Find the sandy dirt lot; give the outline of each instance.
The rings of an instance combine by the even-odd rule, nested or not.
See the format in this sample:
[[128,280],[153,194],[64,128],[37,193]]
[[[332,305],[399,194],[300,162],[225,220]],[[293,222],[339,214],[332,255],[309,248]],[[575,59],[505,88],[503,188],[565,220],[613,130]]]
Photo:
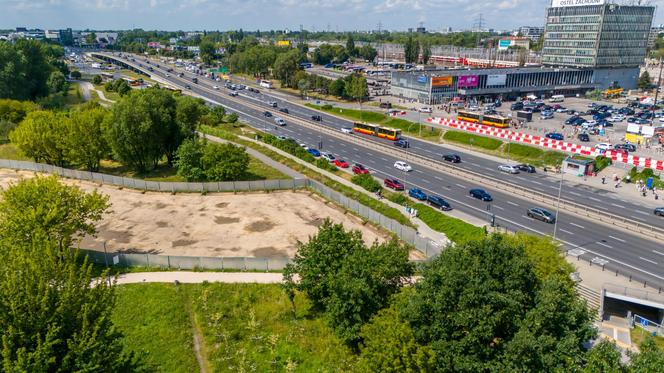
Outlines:
[[[102,251],[105,240],[109,252],[130,252],[185,256],[264,257],[293,257],[299,242],[306,242],[325,218],[343,224],[347,229],[360,229],[366,242],[371,245],[375,240],[384,241],[387,236],[378,229],[369,225],[363,225],[361,220],[308,191],[234,194],[193,194],[143,193],[133,190],[70,180],[62,180],[66,183],[78,185],[82,190],[91,191],[96,188],[102,193],[110,197],[111,210],[99,224],[97,238],[87,237],[82,242],[80,247]],[[0,187],[6,187],[8,183],[23,177],[31,177],[32,173],[9,170],[0,170]]]

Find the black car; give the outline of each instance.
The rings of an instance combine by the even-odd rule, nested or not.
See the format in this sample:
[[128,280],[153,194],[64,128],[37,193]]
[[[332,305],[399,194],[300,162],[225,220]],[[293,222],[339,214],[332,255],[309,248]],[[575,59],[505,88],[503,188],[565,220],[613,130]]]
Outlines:
[[590,140],[590,139],[589,135],[585,133],[582,133],[577,136],[580,141],[583,142],[589,142]]
[[474,198],[479,199],[483,201],[491,201],[493,200],[490,194],[484,190],[482,189],[471,189],[469,192],[470,196]]
[[620,149],[624,150],[628,152],[635,152],[636,150],[636,146],[632,144],[618,144],[613,147],[617,150],[621,150]]
[[527,216],[531,218],[535,219],[551,224],[552,224],[556,221],[554,214],[542,208],[537,207],[535,208],[530,208],[527,212]]
[[285,114],[289,114],[289,110],[286,108],[283,108],[279,109],[279,111],[285,113]]
[[513,111],[522,110],[524,107],[523,103],[518,102],[511,105],[511,110]]
[[454,163],[460,163],[461,161],[461,159],[459,155],[453,154],[447,154],[442,156],[443,160]]
[[520,164],[516,166],[519,170],[528,173],[536,173],[536,170],[534,166],[526,164]]
[[185,89],[189,89],[190,91],[191,87],[191,86],[187,84],[186,86],[185,84]]
[[264,114],[265,117],[272,117],[272,113],[268,111],[265,111]]
[[654,215],[659,216],[660,216],[664,217],[664,207],[659,207],[654,210]]
[[409,141],[404,139],[400,139],[394,142],[395,147],[396,146],[404,148],[410,148]]
[[433,195],[429,195],[428,197],[427,195],[427,202],[432,206],[440,209],[446,211],[448,211],[452,209],[450,204],[445,200],[441,197]]
[[313,121],[317,121],[318,122],[322,121],[322,117],[319,115],[312,115],[311,118]]

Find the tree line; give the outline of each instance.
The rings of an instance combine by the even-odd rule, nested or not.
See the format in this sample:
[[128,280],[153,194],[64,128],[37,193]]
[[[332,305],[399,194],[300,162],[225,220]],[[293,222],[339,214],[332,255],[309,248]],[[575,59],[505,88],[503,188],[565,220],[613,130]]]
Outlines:
[[661,372],[664,355],[651,338],[640,346],[641,353],[629,353],[632,362],[625,364],[616,345],[604,340],[588,350],[584,344],[597,336],[589,309],[576,293],[569,276],[573,269],[557,252],[555,243],[549,239],[525,235],[494,235],[448,247],[436,258],[419,268],[419,280],[411,285],[411,279],[416,269],[408,260],[408,248],[394,241],[366,246],[359,232],[345,230],[342,225],[326,221],[309,241],[299,247],[292,264],[286,268],[282,286],[292,305],[297,294],[304,294],[312,304],[312,312],[321,314],[340,339],[358,355],[358,371],[367,372],[636,372]]

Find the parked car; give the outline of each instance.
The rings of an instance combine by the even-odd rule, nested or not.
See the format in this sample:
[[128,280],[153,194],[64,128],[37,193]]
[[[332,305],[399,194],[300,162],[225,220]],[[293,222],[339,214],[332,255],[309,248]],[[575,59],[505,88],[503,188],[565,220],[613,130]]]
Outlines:
[[432,206],[438,208],[442,210],[448,211],[452,209],[450,204],[445,200],[441,197],[433,195],[429,195],[427,198],[427,202]]
[[399,170],[404,172],[408,172],[412,171],[412,167],[407,163],[403,161],[397,161],[394,163],[394,167]]
[[428,107],[424,107],[419,109],[419,112],[426,113],[432,113],[432,109]]
[[442,157],[444,161],[445,161],[453,163],[460,163],[461,161],[461,159],[459,155],[455,154],[446,154]]
[[311,118],[313,121],[317,121],[318,122],[322,121],[322,117],[319,115],[312,115]]
[[404,139],[400,139],[394,142],[395,147],[396,146],[404,148],[410,148],[409,141]]
[[353,133],[352,128],[344,127],[345,128],[341,128],[341,132],[347,134],[351,134]]
[[584,133],[579,133],[577,137],[582,142],[589,142],[590,140],[590,138],[588,134]]
[[398,191],[402,191],[404,190],[404,186],[398,179],[390,178],[386,178],[388,179],[384,179],[384,183],[385,187]]
[[603,150],[605,151],[614,149],[614,147],[612,144],[608,143],[599,143],[594,146],[595,149],[599,150]]
[[340,168],[347,168],[349,167],[349,163],[346,161],[342,159],[335,159],[333,162],[335,166],[339,167]]
[[518,167],[517,166],[509,165],[501,165],[497,168],[501,171],[504,172],[511,174],[517,174],[520,172]]
[[520,164],[516,166],[519,170],[528,173],[536,173],[536,169],[534,166],[526,164]]
[[408,193],[410,197],[414,198],[418,200],[423,201],[427,200],[427,196],[421,189],[417,188],[411,188]]
[[554,214],[542,208],[537,207],[528,209],[527,214],[528,217],[545,222],[551,224],[552,224],[556,221]]
[[484,190],[482,189],[471,189],[469,192],[470,196],[477,199],[484,201],[491,201],[493,200],[490,194]]
[[361,164],[355,163],[352,168],[352,172],[357,175],[364,174],[369,174],[369,170],[366,168]]
[[272,117],[272,113],[268,111],[266,111],[263,113],[265,117]]
[[286,126],[286,124],[285,120],[279,117],[276,117],[274,120],[277,125],[282,126]]
[[315,157],[320,157],[321,155],[320,151],[316,149],[312,148],[308,148],[307,151],[310,154]]
[[281,135],[276,137],[278,138],[276,139],[283,141],[289,140],[289,138],[287,136]]
[[335,161],[336,157],[333,154],[329,153],[323,153],[321,157],[331,163]]
[[547,138],[555,140],[560,140],[560,141],[564,140],[564,136],[562,134],[558,133],[548,133],[544,136]]
[[545,120],[549,119],[553,119],[554,117],[554,116],[553,112],[542,112],[540,116],[540,119]]
[[513,103],[510,108],[513,111],[522,110],[524,107],[523,103],[517,102],[518,103]]
[[660,216],[664,217],[664,207],[659,207],[654,209],[654,215],[659,216]]
[[634,152],[637,150],[635,145],[626,143],[624,144],[619,144],[615,145],[614,149],[616,150],[620,150],[618,149],[624,150],[628,152]]

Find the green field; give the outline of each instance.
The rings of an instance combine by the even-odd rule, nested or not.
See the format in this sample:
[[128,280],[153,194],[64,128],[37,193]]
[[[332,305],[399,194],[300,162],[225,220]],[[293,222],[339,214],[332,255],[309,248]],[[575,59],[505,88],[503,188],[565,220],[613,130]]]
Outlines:
[[208,372],[280,372],[284,371],[307,372],[317,372],[352,371],[356,359],[352,352],[339,341],[320,315],[310,312],[309,304],[304,296],[296,296],[296,316],[292,312],[290,302],[278,285],[205,283],[186,285],[160,284],[139,284],[119,286],[117,305],[113,318],[118,328],[126,335],[126,344],[133,350],[143,355],[148,367],[157,372],[190,372],[199,371],[193,347],[193,332],[200,333],[201,339],[200,353]]
[[448,239],[455,243],[461,243],[480,238],[485,236],[485,232],[483,228],[472,225],[461,220],[444,214],[429,206],[419,203],[413,206],[418,212],[418,218],[434,230],[442,233],[446,235]]

